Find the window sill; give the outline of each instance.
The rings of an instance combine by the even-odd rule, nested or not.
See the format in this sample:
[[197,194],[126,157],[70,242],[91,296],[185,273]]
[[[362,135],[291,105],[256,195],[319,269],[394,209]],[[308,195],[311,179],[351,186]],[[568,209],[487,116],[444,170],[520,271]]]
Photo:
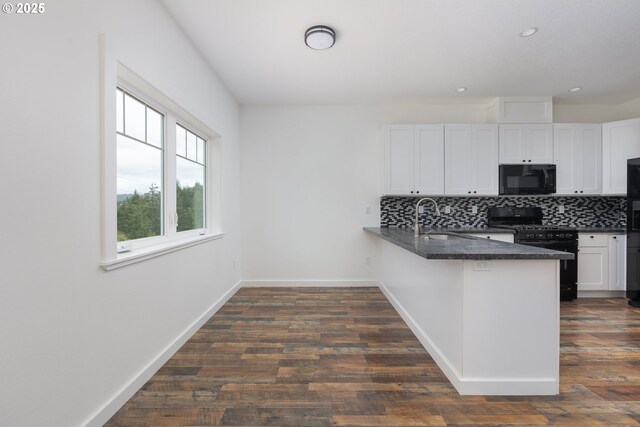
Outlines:
[[100,264],[103,270],[108,271],[123,267],[183,249],[189,247],[210,241],[222,238],[225,233],[212,234],[200,235],[179,240],[165,243],[142,249],[137,250],[133,252],[122,253],[117,255],[116,259],[105,261]]

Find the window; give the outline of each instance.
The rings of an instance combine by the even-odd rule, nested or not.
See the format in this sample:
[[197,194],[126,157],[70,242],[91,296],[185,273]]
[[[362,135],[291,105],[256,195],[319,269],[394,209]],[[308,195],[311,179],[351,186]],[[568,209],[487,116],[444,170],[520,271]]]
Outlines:
[[206,210],[205,212],[206,179],[206,141],[177,123],[176,128],[176,186],[177,218],[178,222],[177,227],[178,232],[196,229],[205,228]]
[[[133,249],[155,244],[154,237],[181,238],[190,233],[206,234],[207,221],[206,197],[207,191],[207,140],[182,123],[168,111],[163,113],[160,108],[155,108],[118,86],[116,90],[117,221],[117,238],[119,252],[126,252]],[[165,132],[165,127],[172,127],[175,138],[169,137],[169,132]]]
[[104,203],[102,268],[109,270],[223,236],[220,230],[220,137],[206,125],[126,68],[117,63],[117,72],[110,76],[105,70],[102,97],[104,107],[103,126],[103,197]]
[[163,235],[163,201],[164,115],[118,88],[116,91],[117,127],[117,237],[118,242]]

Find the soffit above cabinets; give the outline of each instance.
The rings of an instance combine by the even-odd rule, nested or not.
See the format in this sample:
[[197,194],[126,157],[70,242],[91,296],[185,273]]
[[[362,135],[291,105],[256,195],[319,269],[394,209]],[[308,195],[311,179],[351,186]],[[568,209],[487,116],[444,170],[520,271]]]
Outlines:
[[[553,96],[556,103],[590,103],[617,104],[640,97],[640,46],[637,36],[640,1],[634,0],[376,0],[268,0],[161,0],[168,11],[241,104],[395,104],[444,103],[485,104],[497,96]],[[314,51],[304,44],[304,31],[312,25],[328,25],[336,31],[336,43],[330,50]],[[532,37],[520,37],[521,31],[534,26],[540,30]],[[568,92],[573,87],[583,87],[579,92]],[[457,93],[459,87],[468,89]]]

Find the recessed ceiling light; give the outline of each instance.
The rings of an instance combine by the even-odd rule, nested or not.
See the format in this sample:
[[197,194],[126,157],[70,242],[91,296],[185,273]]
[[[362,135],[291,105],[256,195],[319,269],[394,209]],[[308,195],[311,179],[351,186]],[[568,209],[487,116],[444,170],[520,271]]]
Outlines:
[[333,46],[335,42],[335,32],[331,27],[320,25],[316,25],[318,26],[313,26],[307,29],[305,33],[305,44],[309,47],[315,50],[322,50],[327,49]]
[[537,33],[538,32],[538,28],[536,27],[530,27],[521,32],[520,35],[522,37],[529,37]]
[[581,88],[583,87],[575,87],[570,89],[569,88],[569,92],[577,92],[583,89]]
[[461,93],[467,91],[467,88],[465,87],[460,87],[456,89],[456,92]]

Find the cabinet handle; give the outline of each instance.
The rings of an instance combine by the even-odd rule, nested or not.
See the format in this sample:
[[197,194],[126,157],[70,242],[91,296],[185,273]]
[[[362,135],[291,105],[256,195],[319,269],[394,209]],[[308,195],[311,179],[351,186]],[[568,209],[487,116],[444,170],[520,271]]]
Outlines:
[[531,162],[531,159],[529,159],[528,162]]
[[575,189],[574,193],[578,193],[577,189],[576,191]]
[[471,194],[471,191],[468,191],[468,194]]
[[473,191],[474,194],[478,193],[476,192],[478,191]]
[[585,192],[581,190],[580,193],[584,193]]
[[524,162],[526,162],[526,160],[521,161]]
[[419,194],[419,191],[416,191],[417,194]]
[[415,193],[413,192],[415,191],[411,191],[411,194]]
[[595,236],[590,236],[591,239],[595,238],[593,237]]
[[613,236],[613,239],[617,239],[617,236]]

